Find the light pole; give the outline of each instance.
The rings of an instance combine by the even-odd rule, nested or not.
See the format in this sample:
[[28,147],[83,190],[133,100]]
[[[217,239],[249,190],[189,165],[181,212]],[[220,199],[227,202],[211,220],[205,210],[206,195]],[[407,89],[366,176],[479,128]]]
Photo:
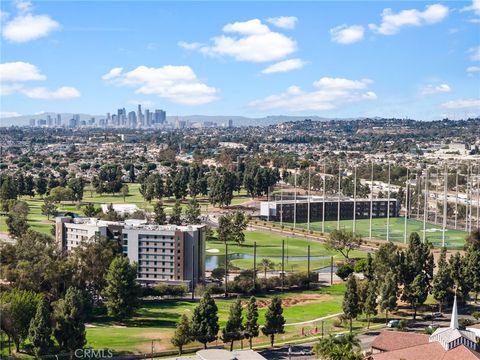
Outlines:
[[354,187],[353,206],[353,233],[357,232],[356,231],[356,201],[357,183],[357,167],[355,163],[354,168]]
[[370,210],[369,229],[369,239],[372,240],[372,228],[373,210],[373,197],[374,185],[373,181],[374,175],[374,164],[372,159],[371,166],[371,184],[370,203]]
[[409,192],[409,170],[407,166],[406,188],[405,208],[405,213],[404,232],[404,241],[405,245],[407,241],[407,230],[408,216],[408,212]]
[[388,166],[388,180],[387,199],[387,241],[389,241],[390,235],[390,196],[391,176],[391,165],[389,161]]

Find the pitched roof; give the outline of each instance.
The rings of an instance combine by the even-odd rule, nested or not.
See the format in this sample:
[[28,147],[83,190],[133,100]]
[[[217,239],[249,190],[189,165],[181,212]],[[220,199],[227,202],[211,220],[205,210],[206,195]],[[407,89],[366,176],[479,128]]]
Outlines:
[[382,351],[391,351],[400,349],[407,348],[419,345],[428,344],[429,340],[429,336],[425,334],[421,334],[408,332],[392,331],[382,331],[374,340],[371,345],[371,347]]
[[399,349],[397,350],[384,352],[372,355],[374,360],[441,360],[444,355],[446,351],[444,349],[440,344],[435,342],[436,343],[430,343]]

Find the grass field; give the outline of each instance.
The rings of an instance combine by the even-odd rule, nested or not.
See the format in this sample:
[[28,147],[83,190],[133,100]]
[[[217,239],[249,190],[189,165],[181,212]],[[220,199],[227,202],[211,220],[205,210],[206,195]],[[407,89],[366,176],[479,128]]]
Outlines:
[[[198,302],[179,300],[166,300],[162,301],[149,301],[143,302],[135,317],[124,324],[118,324],[105,317],[99,317],[87,327],[87,346],[98,348],[110,348],[116,351],[139,352],[150,352],[152,339],[157,351],[170,349],[174,348],[170,342],[176,323],[181,315],[185,313],[190,316]],[[290,325],[295,323],[309,321],[325,316],[341,312],[341,302],[345,287],[344,283],[316,290],[299,293],[287,293],[281,294],[284,304],[284,315],[287,325],[285,334],[279,336],[278,340],[284,340],[301,337],[301,328],[316,324]],[[229,307],[233,299],[226,299],[220,298],[215,300],[219,310],[219,323],[222,328],[228,317]],[[263,324],[269,297],[258,296],[259,312],[259,323]],[[254,343],[267,343],[268,339],[261,335]]]
[[[300,259],[285,259],[285,271],[307,271],[307,246],[310,245],[310,255],[314,258],[311,262],[311,269],[314,269],[330,265],[330,256],[334,256],[334,261],[343,259],[342,255],[331,250],[326,249],[324,245],[317,241],[281,236],[281,234],[256,231],[245,231],[245,241],[242,246],[229,244],[228,249],[229,254],[244,254],[249,255],[248,258],[234,259],[230,261],[232,265],[244,269],[253,269],[253,245],[255,241],[257,245],[257,267],[262,258],[268,258],[277,264],[277,271],[280,267],[280,258],[282,254],[282,240],[285,240],[285,257],[303,257]],[[225,250],[223,242],[215,240],[208,240],[206,246],[208,256],[217,256],[222,260],[221,265],[223,265]],[[349,257],[365,257],[367,253],[360,251],[352,251]],[[326,257],[322,259],[315,259],[315,257]]]
[[[464,230],[447,229],[445,236],[445,246],[452,248],[459,248],[463,247],[464,241],[467,234]],[[390,240],[397,242],[404,242],[404,217],[398,217],[396,218],[390,218]],[[387,236],[387,219],[372,219],[372,238],[379,240],[386,240]],[[442,246],[442,225],[427,224],[426,238],[437,247]],[[356,232],[360,234],[364,239],[368,239],[369,235],[369,219],[356,220]],[[407,234],[414,232],[418,232],[423,239],[423,222],[412,219],[408,219],[407,228]],[[339,228],[352,231],[353,226],[353,220],[341,220]],[[325,232],[331,232],[337,228],[337,221],[325,221]],[[318,231],[322,230],[322,222],[312,222],[309,227],[313,230]],[[297,223],[297,228],[307,228],[307,223]],[[293,224],[284,222],[285,227],[290,228]]]
[[[83,216],[83,205],[90,202],[98,207],[102,204],[121,204],[125,203],[132,204],[136,204],[139,208],[150,212],[153,211],[153,204],[156,202],[149,203],[144,200],[139,190],[141,184],[128,184],[129,188],[129,193],[124,200],[122,195],[117,195],[105,194],[99,195],[87,187],[84,192],[84,197],[80,206],[76,203],[62,203],[57,205],[60,212],[68,211],[77,213]],[[30,210],[28,218],[30,227],[34,230],[47,234],[50,234],[51,225],[54,223],[41,213],[41,207],[44,201],[38,196],[31,198],[26,196],[20,199],[27,202],[30,206]],[[239,193],[235,193],[232,201],[232,205],[238,205],[250,199],[244,190]],[[167,198],[162,200],[168,214],[176,201],[172,198]],[[6,216],[0,216],[0,232],[8,232],[5,222]],[[199,197],[198,199],[203,211],[207,206],[211,207],[207,198]],[[188,197],[182,203],[182,207],[186,208]]]

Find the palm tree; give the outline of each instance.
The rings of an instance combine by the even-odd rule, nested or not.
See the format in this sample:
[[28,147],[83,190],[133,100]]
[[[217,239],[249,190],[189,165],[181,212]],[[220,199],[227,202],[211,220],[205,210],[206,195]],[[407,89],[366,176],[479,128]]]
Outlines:
[[263,258],[260,263],[259,266],[260,269],[263,269],[264,273],[264,274],[265,279],[267,275],[267,271],[272,270],[275,268],[275,263],[269,259],[267,258]]
[[325,360],[359,360],[363,359],[363,356],[359,350],[360,346],[360,341],[352,334],[347,334],[340,336],[335,336],[330,333],[329,337],[324,338],[314,345],[313,350],[317,358],[320,357]]

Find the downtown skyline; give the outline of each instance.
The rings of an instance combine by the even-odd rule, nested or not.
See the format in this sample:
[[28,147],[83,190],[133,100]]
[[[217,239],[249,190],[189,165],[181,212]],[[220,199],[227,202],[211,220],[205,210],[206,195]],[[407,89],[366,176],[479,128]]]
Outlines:
[[227,2],[36,2],[16,1],[1,3],[2,35],[2,58],[0,70],[2,81],[2,116],[35,114],[44,111],[101,114],[122,104],[152,108],[165,108],[173,115],[203,114],[214,115],[264,116],[272,114],[299,115],[315,115],[332,118],[369,116],[404,117],[427,120],[478,115],[480,106],[479,76],[480,72],[479,22],[480,2],[319,2],[297,3],[251,2],[247,3]]

